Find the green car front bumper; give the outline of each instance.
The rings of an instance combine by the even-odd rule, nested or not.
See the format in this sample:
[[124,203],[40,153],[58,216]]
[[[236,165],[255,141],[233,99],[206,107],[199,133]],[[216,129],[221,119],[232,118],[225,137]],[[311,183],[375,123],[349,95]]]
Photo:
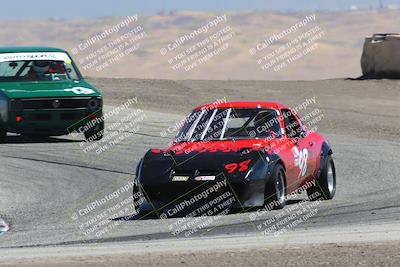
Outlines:
[[[68,98],[27,99],[10,100],[9,111],[6,126],[8,132],[20,134],[29,134],[53,136],[65,135],[74,132],[82,132],[86,125],[96,118],[102,118],[102,103],[100,97],[94,98],[87,97],[87,98]],[[92,104],[97,101],[97,104]]]

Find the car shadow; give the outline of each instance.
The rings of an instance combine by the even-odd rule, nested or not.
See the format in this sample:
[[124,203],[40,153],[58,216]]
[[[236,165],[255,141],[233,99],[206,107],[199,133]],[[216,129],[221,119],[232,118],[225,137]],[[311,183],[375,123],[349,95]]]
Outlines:
[[[148,211],[150,212],[145,212],[137,214],[133,214],[125,216],[109,219],[112,221],[128,221],[143,220],[156,219],[160,219],[159,215],[154,211]],[[237,214],[242,213],[244,214],[254,212],[264,208],[260,207],[255,207],[253,208],[249,208],[245,210],[238,209],[234,209],[234,210],[230,209],[227,215],[232,214]],[[286,202],[286,206],[296,204],[301,202],[305,200],[303,199],[291,199]],[[191,211],[184,212],[182,212],[177,216],[171,216],[167,218],[183,218],[188,215],[189,215]],[[163,212],[159,212],[159,214],[161,213]]]
[[3,143],[6,144],[23,144],[50,143],[72,143],[81,142],[85,140],[76,140],[68,139],[61,137],[55,137],[39,136],[35,136],[15,135],[8,135]]

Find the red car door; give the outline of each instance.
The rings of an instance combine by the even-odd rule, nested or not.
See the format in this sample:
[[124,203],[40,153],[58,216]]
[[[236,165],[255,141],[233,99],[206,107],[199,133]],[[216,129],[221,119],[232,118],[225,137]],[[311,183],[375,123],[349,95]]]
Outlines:
[[287,180],[293,181],[293,187],[297,188],[307,180],[309,180],[313,174],[316,166],[315,163],[315,159],[316,155],[314,145],[304,126],[302,124],[298,118],[292,111],[283,108],[282,113],[285,129],[286,138],[292,142],[290,142],[291,146],[287,148],[291,152],[285,154],[291,162],[287,165],[291,165],[291,168],[287,174],[294,177],[287,177]]

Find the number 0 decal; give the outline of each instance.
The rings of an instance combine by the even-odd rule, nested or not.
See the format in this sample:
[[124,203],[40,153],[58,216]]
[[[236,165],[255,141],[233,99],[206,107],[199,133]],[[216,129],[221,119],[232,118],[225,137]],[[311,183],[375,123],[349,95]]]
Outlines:
[[95,93],[95,91],[89,88],[81,87],[75,87],[68,89],[64,89],[64,91],[68,92],[72,92],[79,95],[82,94],[88,95],[91,94]]

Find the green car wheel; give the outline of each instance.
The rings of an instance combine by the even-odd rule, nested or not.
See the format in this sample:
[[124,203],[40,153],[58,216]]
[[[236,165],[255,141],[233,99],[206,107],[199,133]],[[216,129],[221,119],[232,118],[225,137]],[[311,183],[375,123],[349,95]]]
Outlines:
[[104,122],[100,122],[102,123],[99,123],[92,129],[88,131],[84,132],[85,139],[88,141],[98,141],[102,139],[104,135]]
[[0,127],[0,143],[4,143],[6,139],[7,133],[7,131],[2,127]]

